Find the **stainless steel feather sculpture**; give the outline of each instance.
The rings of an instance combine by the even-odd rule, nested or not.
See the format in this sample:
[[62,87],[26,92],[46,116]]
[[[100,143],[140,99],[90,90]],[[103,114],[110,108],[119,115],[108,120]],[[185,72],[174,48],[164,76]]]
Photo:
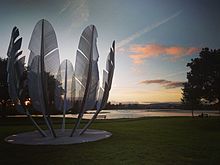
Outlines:
[[[59,51],[55,32],[51,24],[42,18],[36,25],[33,31],[29,44],[30,53],[27,66],[27,69],[24,64],[25,57],[20,57],[22,53],[21,49],[22,38],[17,39],[19,35],[19,31],[16,27],[13,29],[8,51],[8,78],[9,92],[11,99],[15,102],[17,106],[16,108],[27,115],[43,137],[49,136],[48,132],[55,138],[62,136],[66,137],[66,133],[69,133],[68,138],[80,137],[88,131],[88,129],[97,117],[100,112],[105,106],[107,102],[112,83],[115,65],[115,41],[113,42],[107,57],[106,67],[103,71],[103,78],[101,87],[100,85],[98,63],[99,55],[97,47],[97,40],[98,34],[95,26],[93,25],[87,26],[81,34],[77,52],[76,53],[75,70],[70,60],[65,59],[60,65]],[[42,130],[32,117],[32,116],[24,104],[25,98],[30,97],[33,109],[42,115],[49,131]],[[51,120],[51,107],[55,107],[58,112],[63,116],[61,131],[55,130]],[[65,119],[66,113],[71,109],[78,113],[78,116],[72,129],[67,129],[65,132]],[[84,114],[87,110],[91,110],[96,109],[95,113],[86,125],[81,130],[79,127]]]
[[97,50],[96,41],[98,35],[96,29],[94,25],[89,25],[91,26],[86,27],[82,34],[80,38],[79,44],[76,57],[75,71],[76,87],[76,96],[78,100],[77,100],[79,104],[79,114],[75,125],[71,134],[71,136],[73,135],[76,130],[79,126],[81,120],[86,110],[91,109],[95,106],[96,102],[96,97],[99,83],[99,79],[98,66],[97,64],[99,55]]
[[72,64],[69,60],[65,59],[60,65],[57,76],[57,82],[55,94],[55,104],[57,109],[63,113],[62,131],[66,130],[65,129],[65,115],[68,110],[72,108],[73,108],[74,98],[74,72]]
[[30,55],[28,63],[28,70],[29,68],[28,77],[28,82],[29,92],[33,107],[38,111],[42,113],[45,120],[47,126],[51,133],[53,137],[56,137],[56,134],[54,130],[53,126],[51,122],[49,108],[48,103],[49,103],[48,82],[49,76],[55,76],[58,70],[60,62],[59,57],[58,46],[55,32],[53,28],[49,22],[43,19],[36,24],[36,25],[33,31],[29,45]]
[[[19,85],[20,80],[19,80],[23,74],[24,70],[24,57],[23,57],[19,59],[20,55],[21,57],[22,51],[19,49],[21,48],[22,38],[17,39],[19,36],[19,31],[17,27],[14,27],[12,31],[11,38],[7,54],[8,56],[7,70],[8,72],[8,86],[9,94],[11,98],[14,103],[19,103],[19,99],[18,92],[20,84]],[[20,104],[16,104],[19,106],[20,106]]]
[[106,70],[103,70],[103,78],[102,87],[99,88],[99,93],[97,102],[96,107],[97,110],[96,111],[92,118],[84,127],[80,133],[81,134],[83,134],[89,127],[96,118],[97,116],[100,112],[105,106],[107,102],[109,96],[109,92],[111,88],[112,81],[115,65],[115,41],[114,41],[111,48],[110,47],[110,52],[107,58],[106,65]]
[[25,57],[20,57],[22,53],[22,51],[20,51],[22,40],[22,38],[17,39],[19,35],[19,31],[17,27],[14,27],[12,31],[11,38],[7,54],[8,56],[7,73],[8,71],[8,86],[9,94],[12,100],[15,103],[17,111],[23,114],[26,113],[26,114],[42,136],[46,136],[45,132],[43,131],[32,117],[28,109],[25,107],[24,103],[26,91],[26,85],[25,78],[26,76],[25,69],[24,65]]

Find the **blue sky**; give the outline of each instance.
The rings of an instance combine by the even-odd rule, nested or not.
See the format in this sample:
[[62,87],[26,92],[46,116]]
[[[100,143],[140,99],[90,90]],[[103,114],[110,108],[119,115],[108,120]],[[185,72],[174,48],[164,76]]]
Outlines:
[[218,8],[220,4],[217,0],[123,0],[37,0],[0,0],[0,44],[0,56],[5,58],[12,27],[17,26],[20,30],[21,35],[23,38],[23,43],[22,47],[25,56],[29,54],[28,45],[32,31],[37,21],[43,18],[47,19],[53,26],[56,32],[58,41],[61,59],[69,58],[74,64],[74,61],[80,35],[84,28],[88,25],[93,24],[97,27],[98,33],[98,47],[100,55],[99,61],[100,69],[104,68],[106,58],[112,41],[116,39],[116,65],[115,74],[109,100],[113,102],[173,102],[180,101],[181,95],[181,87],[180,83],[186,81],[186,73],[188,69],[185,65],[193,58],[197,57],[199,52],[203,47],[216,48],[220,48],[220,11]]

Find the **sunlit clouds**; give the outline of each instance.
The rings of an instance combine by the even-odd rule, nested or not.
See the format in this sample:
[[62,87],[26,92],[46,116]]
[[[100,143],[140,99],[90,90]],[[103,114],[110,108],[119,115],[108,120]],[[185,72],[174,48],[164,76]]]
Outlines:
[[173,46],[169,46],[157,44],[147,44],[145,45],[133,45],[129,48],[129,52],[131,53],[129,56],[132,60],[134,64],[141,64],[143,63],[145,59],[153,57],[161,56],[163,55],[168,56],[173,59],[177,59],[182,57],[185,56],[189,56],[199,52],[200,49],[195,47],[191,47]]
[[220,41],[220,22],[219,20],[220,10],[218,9],[220,1],[204,2],[206,1],[199,2],[195,1],[187,3],[181,0],[174,0],[167,4],[162,0],[140,0],[136,1],[114,0],[107,1],[99,0],[17,0],[2,0],[0,7],[0,17],[1,25],[0,32],[1,36],[0,41],[0,56],[6,59],[11,30],[15,25],[19,28],[22,39],[22,55],[27,56],[26,62],[30,53],[28,46],[32,30],[37,21],[43,18],[51,22],[56,32],[61,60],[68,59],[74,64],[79,39],[82,32],[85,27],[91,24],[95,25],[99,32],[97,40],[97,44],[99,48],[100,83],[101,83],[103,74],[101,70],[105,68],[106,58],[113,40],[116,40],[115,71],[111,90],[108,101],[123,102],[181,102],[181,92],[182,83],[187,80],[187,73],[189,69],[186,65],[194,58],[198,57],[201,49],[207,47],[218,50]]
[[185,82],[177,81],[173,81],[162,79],[155,79],[153,80],[144,80],[139,83],[143,84],[147,84],[145,85],[152,84],[158,84],[166,88],[166,89],[177,88],[183,87],[183,83]]

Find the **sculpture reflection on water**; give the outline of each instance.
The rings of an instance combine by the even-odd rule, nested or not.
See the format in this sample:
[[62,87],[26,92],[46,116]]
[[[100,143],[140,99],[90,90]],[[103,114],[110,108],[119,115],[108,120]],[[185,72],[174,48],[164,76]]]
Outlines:
[[[51,137],[56,138],[59,133],[55,130],[50,116],[52,108],[60,112],[63,116],[60,132],[68,132],[70,137],[81,136],[85,133],[96,118],[98,114],[104,107],[107,102],[111,87],[115,64],[115,41],[112,45],[106,63],[106,69],[103,70],[103,77],[102,84],[100,85],[98,65],[99,54],[97,47],[97,39],[98,35],[95,26],[91,25],[85,28],[81,35],[76,55],[75,68],[73,68],[72,62],[66,59],[60,65],[59,51],[55,32],[51,24],[42,18],[36,25],[34,29],[30,40],[29,47],[30,52],[27,67],[24,66],[25,56],[22,56],[21,46],[22,38],[18,39],[19,35],[19,30],[15,27],[12,32],[11,39],[7,55],[8,55],[8,79],[9,93],[12,100],[16,105],[16,108],[19,112],[24,113],[28,116],[42,137]],[[65,130],[65,114],[70,111],[73,113],[78,113],[78,116],[71,130]],[[44,120],[48,130],[43,130],[32,117],[31,112],[36,111],[42,114]],[[84,127],[80,129],[80,124],[83,116],[86,110],[97,109],[93,116]],[[31,106],[25,106],[25,100],[31,100]]]

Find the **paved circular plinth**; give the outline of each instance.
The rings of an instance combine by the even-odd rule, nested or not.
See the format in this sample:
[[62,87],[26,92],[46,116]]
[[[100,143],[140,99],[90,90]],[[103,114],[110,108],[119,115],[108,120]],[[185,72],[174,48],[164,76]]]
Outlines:
[[5,141],[9,143],[16,144],[35,145],[57,145],[70,144],[74,144],[88,142],[96,141],[110,137],[112,135],[111,133],[106,131],[100,130],[89,129],[81,135],[79,135],[80,129],[76,130],[76,131],[72,137],[70,137],[70,132],[71,134],[72,129],[66,129],[65,132],[60,131],[62,130],[56,129],[58,130],[55,130],[57,137],[55,138],[53,138],[47,129],[45,132],[48,136],[47,137],[43,137],[38,133],[40,132],[36,131],[21,133],[12,135],[5,138]]

